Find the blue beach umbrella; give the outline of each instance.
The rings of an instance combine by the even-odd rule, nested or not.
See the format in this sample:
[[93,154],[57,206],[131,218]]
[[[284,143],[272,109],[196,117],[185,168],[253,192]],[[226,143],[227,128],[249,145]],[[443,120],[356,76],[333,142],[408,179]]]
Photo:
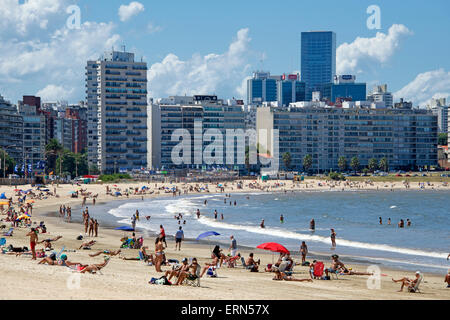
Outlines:
[[[212,236],[216,236],[220,235],[220,234],[214,231],[207,231],[209,232],[205,232],[199,235],[196,239],[196,240],[200,240],[200,239]],[[209,245],[211,250],[211,244],[209,240]]]

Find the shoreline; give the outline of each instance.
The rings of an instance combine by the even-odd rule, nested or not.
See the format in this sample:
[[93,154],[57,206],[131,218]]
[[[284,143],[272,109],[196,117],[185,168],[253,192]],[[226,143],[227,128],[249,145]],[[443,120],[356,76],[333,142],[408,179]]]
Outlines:
[[[272,281],[273,274],[261,272],[251,274],[239,267],[234,269],[223,267],[219,270],[219,278],[202,278],[202,288],[198,288],[199,294],[191,299],[274,299],[273,292],[277,294],[276,299],[433,299],[450,299],[450,290],[445,290],[443,282],[443,274],[426,273],[425,291],[432,290],[430,294],[412,296],[405,293],[401,294],[395,293],[399,286],[393,284],[389,277],[382,277],[382,285],[389,288],[387,293],[384,289],[378,291],[365,288],[368,276],[341,276],[342,281],[315,281],[310,284]],[[104,276],[92,275],[82,275],[82,287],[87,286],[93,293],[80,289],[87,295],[85,299],[184,299],[193,289],[148,285],[149,276],[162,276],[154,271],[154,267],[146,267],[141,262],[121,260],[113,256],[111,266],[105,267]],[[5,279],[6,287],[11,289],[3,298],[9,299],[21,297],[36,299],[43,296],[32,279],[34,276],[48,282],[50,286],[54,281],[49,278],[48,271],[57,276],[59,282],[56,289],[62,299],[80,299],[79,292],[67,291],[64,284],[67,274],[66,268],[38,265],[27,257],[19,257],[0,255],[0,267],[7,276]],[[64,238],[53,244],[57,250],[64,244],[69,250],[78,247],[80,242],[75,241],[76,236],[81,233],[82,225],[78,222],[64,223],[58,215],[59,206],[63,203],[72,207],[72,219],[80,217],[81,199],[72,199],[67,197],[37,200],[33,208],[33,221],[45,221],[50,236],[61,234]],[[167,234],[168,246],[166,252],[167,258],[197,257],[202,265],[209,260],[210,246],[205,242],[187,239],[183,243],[181,252],[173,250],[173,236]],[[102,223],[99,231],[98,244],[94,246],[93,251],[104,249],[117,249],[120,244],[119,240],[121,233]],[[261,252],[252,247],[239,245],[239,250],[245,258],[249,252],[256,251],[255,255],[265,263],[271,263],[273,256],[271,252]],[[118,197],[106,196],[103,190],[99,195],[96,206],[122,200],[137,201],[142,196]],[[68,252],[69,260],[98,263],[101,257],[93,258],[88,256],[89,251]],[[18,285],[31,286],[33,291],[26,294],[14,287],[18,277],[8,274],[8,270],[23,270],[26,275],[23,282],[21,277]],[[366,260],[342,256],[344,264],[359,271],[365,271]],[[413,276],[411,271],[381,266],[384,272],[396,278],[406,275]],[[23,228],[19,228],[15,236],[7,240],[17,246],[21,243],[26,246],[28,240],[24,236]],[[307,260],[318,257],[329,265],[329,255],[314,252],[310,252]],[[156,193],[144,195],[145,199],[151,199],[171,197],[171,193]],[[306,277],[308,272],[306,267],[296,266],[294,277]],[[226,190],[222,193],[262,193],[266,191],[248,190]],[[98,191],[105,188],[106,185],[82,185],[81,187]],[[117,290],[117,296],[105,291],[104,281]],[[145,236],[144,246],[148,245],[153,253],[152,239],[156,234],[152,233],[149,245],[149,237]],[[123,255],[128,257],[136,255],[137,249],[123,250]],[[331,292],[327,293],[329,287],[342,291],[342,295],[338,297]],[[58,190],[76,189],[79,187],[68,185],[61,185]],[[270,291],[265,293],[257,289],[260,282]],[[122,188],[128,185],[150,185],[144,182],[135,184],[117,184]],[[211,289],[211,286],[219,286],[223,295]],[[191,196],[209,194],[217,194],[201,192],[187,194]],[[328,190],[311,190],[297,190],[298,192],[309,191],[323,192]],[[296,294],[300,289],[306,296]],[[294,260],[298,261],[298,254],[294,254]],[[227,254],[227,246],[221,246]],[[351,191],[374,191],[357,189]],[[137,233],[144,233],[138,228]],[[144,292],[142,296],[135,293]],[[97,291],[96,286],[103,289]],[[124,279],[131,280],[124,283]],[[92,239],[87,237],[82,240]],[[86,205],[91,207],[92,203]]]

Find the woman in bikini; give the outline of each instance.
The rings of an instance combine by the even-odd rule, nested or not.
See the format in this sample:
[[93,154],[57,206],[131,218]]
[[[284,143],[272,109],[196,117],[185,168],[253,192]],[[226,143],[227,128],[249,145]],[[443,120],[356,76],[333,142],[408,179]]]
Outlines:
[[184,281],[186,278],[190,280],[195,280],[198,278],[197,273],[199,266],[196,258],[193,258],[191,263],[187,271],[180,272],[178,279],[175,285],[181,285]]
[[161,265],[164,259],[164,250],[163,252],[164,247],[162,241],[160,237],[158,237],[155,242],[155,266],[156,272],[163,272],[161,269]]

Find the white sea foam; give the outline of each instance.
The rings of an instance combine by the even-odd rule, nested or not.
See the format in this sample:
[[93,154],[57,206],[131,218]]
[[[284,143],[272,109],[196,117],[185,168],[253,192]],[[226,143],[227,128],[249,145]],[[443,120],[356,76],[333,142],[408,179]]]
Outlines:
[[[292,239],[302,241],[309,241],[330,244],[330,239],[331,238],[317,235],[297,233],[283,229],[273,228],[260,228],[259,226],[237,225],[221,222],[202,216],[201,215],[199,222],[210,227],[235,230],[239,230],[257,234],[259,234],[281,238]],[[382,244],[374,244],[348,240],[337,238],[337,246],[342,246],[365,249],[368,250],[375,250],[410,255],[437,258],[446,258],[448,254],[439,252],[425,251],[413,249],[403,248]]]

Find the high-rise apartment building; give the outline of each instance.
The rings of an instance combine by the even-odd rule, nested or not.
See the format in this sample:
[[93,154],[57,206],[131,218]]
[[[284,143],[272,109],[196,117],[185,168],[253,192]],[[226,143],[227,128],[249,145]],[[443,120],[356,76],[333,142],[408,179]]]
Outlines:
[[448,133],[448,128],[449,128],[448,124],[449,120],[448,115],[448,110],[449,106],[446,104],[446,100],[445,98],[442,98],[438,99],[431,99],[430,103],[428,107],[438,118],[438,125],[439,133]]
[[[245,114],[242,105],[233,100],[226,102],[216,96],[198,95],[187,97],[171,97],[157,101],[151,108],[151,130],[149,130],[149,163],[152,168],[176,169],[191,168],[199,169],[209,165],[234,169],[236,165],[239,166],[237,157],[239,152],[245,152],[245,145],[234,143],[233,148],[234,152],[233,163],[228,163],[226,156],[227,145],[225,137],[227,130],[245,129]],[[181,142],[172,140],[172,135],[176,129],[186,129],[191,139],[191,164],[175,164],[172,158],[172,149]],[[217,129],[223,136],[223,156],[220,163],[213,164],[215,157],[203,156],[203,151],[214,139],[214,133]],[[201,157],[198,164],[195,157]]]
[[23,117],[19,113],[16,106],[7,101],[0,95],[0,148],[8,153],[10,157],[14,159],[17,164],[23,163]]
[[393,107],[393,97],[392,93],[388,92],[387,89],[387,84],[382,84],[384,85],[380,85],[374,86],[372,93],[371,93],[367,96],[367,100],[373,102],[380,102],[384,103],[387,108],[389,108]]
[[[284,166],[282,159],[283,154],[287,152],[291,153],[291,169],[303,171],[303,158],[308,154],[312,155],[313,163],[311,169],[315,172],[321,171],[338,170],[338,161],[341,156],[345,157],[349,164],[352,157],[358,157],[362,168],[366,166],[371,158],[379,159],[387,157],[390,169],[411,169],[428,167],[437,165],[437,117],[427,110],[407,108],[376,108],[375,102],[368,106],[361,104],[350,103],[350,108],[345,107],[341,108],[326,106],[315,106],[311,103],[305,103],[304,107],[275,108],[263,107],[257,109],[257,130],[266,129],[269,134],[271,129],[279,129],[279,148],[278,152],[280,167]],[[269,136],[267,145],[262,145],[273,155],[277,154],[273,148],[273,142]]]
[[87,95],[86,102],[88,110],[88,159],[90,165],[96,165],[103,172],[117,172],[121,170],[129,171],[142,168],[147,166],[147,63],[135,61],[134,53],[126,52],[112,51],[107,53],[97,61],[88,61],[86,68],[86,81]]
[[323,85],[329,83],[333,83],[333,78],[336,73],[336,33],[329,31],[314,31],[310,32],[301,32],[301,79],[306,85],[306,100],[310,101],[312,97],[312,92],[316,91],[320,91],[323,97]]

